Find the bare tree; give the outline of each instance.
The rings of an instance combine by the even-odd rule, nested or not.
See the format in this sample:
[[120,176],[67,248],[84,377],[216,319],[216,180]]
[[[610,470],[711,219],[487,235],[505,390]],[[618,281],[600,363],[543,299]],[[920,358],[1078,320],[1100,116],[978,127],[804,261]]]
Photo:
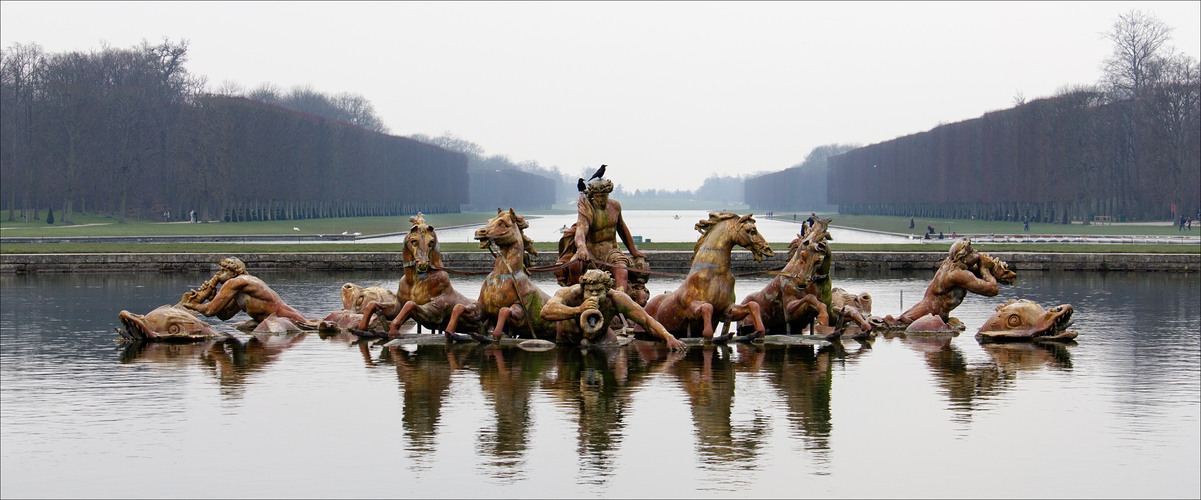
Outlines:
[[272,104],[278,104],[282,101],[283,95],[283,89],[277,85],[268,82],[264,82],[249,92],[246,97],[250,99]]
[[1183,53],[1173,53],[1158,61],[1152,71],[1154,79],[1147,94],[1153,116],[1167,143],[1165,159],[1171,178],[1161,184],[1171,189],[1169,195],[1172,201],[1178,204],[1184,201],[1180,191],[1188,186],[1182,177],[1189,166],[1188,154],[1195,144],[1201,110],[1201,71],[1197,60]]
[[1114,43],[1114,50],[1110,57],[1102,61],[1104,84],[1115,99],[1138,97],[1143,94],[1150,80],[1150,71],[1156,60],[1161,57],[1160,50],[1171,38],[1172,29],[1154,16],[1138,10],[1131,10],[1130,12],[1120,15],[1108,32],[1101,33],[1104,38]]
[[481,146],[475,143],[457,136],[448,130],[438,137],[431,137],[425,134],[413,134],[408,138],[421,142],[464,154],[469,158],[469,164],[473,161],[479,162],[484,160],[485,149]]
[[232,80],[224,80],[220,86],[215,90],[215,94],[234,97],[235,96],[242,96],[245,92],[245,87],[241,84]]

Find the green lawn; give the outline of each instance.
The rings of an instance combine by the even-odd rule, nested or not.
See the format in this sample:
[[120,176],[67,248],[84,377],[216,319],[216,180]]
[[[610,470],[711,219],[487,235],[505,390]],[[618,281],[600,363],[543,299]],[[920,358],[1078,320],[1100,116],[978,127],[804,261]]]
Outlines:
[[[1151,223],[1100,225],[1030,223],[1030,232],[1024,232],[1022,222],[949,219],[914,218],[914,229],[909,229],[910,217],[825,214],[819,216],[833,218],[832,226],[837,226],[920,236],[926,232],[926,227],[931,226],[949,236],[954,232],[960,234],[1032,234],[1065,235],[1201,235],[1201,227],[1194,223],[1193,232],[1180,231],[1173,225],[1149,225]],[[774,219],[792,220],[792,212],[775,214]],[[809,212],[796,215],[798,219],[808,218]]]
[[[3,220],[0,224],[0,235],[33,237],[92,236],[168,236],[205,235],[340,234],[345,231],[352,234],[358,232],[365,236],[408,231],[411,225],[407,216],[341,218],[241,222],[235,223],[202,223],[194,224],[183,222],[166,223],[146,220],[121,223],[101,215],[91,214],[74,216],[75,226],[67,226],[57,219],[53,225],[46,224],[44,211],[41,215],[43,220],[27,223]],[[426,221],[436,227],[482,224],[496,214],[481,213],[425,214]]]
[[[406,231],[409,227],[408,217],[371,217],[254,222],[193,224],[132,221],[121,224],[97,214],[75,215],[75,226],[45,224],[44,220],[27,223],[1,221],[2,236],[131,236],[275,234],[279,235],[361,233],[365,236]],[[172,253],[185,252],[214,253],[264,252],[399,252],[398,244],[312,244],[168,243],[124,244],[108,243],[86,244],[47,243],[43,244],[3,244],[0,253]],[[865,216],[819,214],[834,219],[833,225],[903,234],[920,235],[925,226],[932,225],[949,236],[952,231],[962,234],[1021,234],[1021,223],[988,221],[925,219],[915,219],[915,230],[909,230],[907,217]],[[1201,245],[1099,245],[1077,244],[977,244],[984,251],[1066,252],[1081,253],[1201,253]],[[1174,226],[1150,225],[1060,225],[1032,223],[1030,234],[1147,235],[1182,235]],[[951,241],[924,244],[833,244],[834,251],[947,251]],[[495,214],[491,213],[428,214],[425,219],[436,227],[467,225],[481,225]],[[638,247],[649,250],[693,250],[693,243],[643,243]],[[442,251],[480,251],[476,243],[442,243]],[[535,248],[540,252],[557,252],[556,242],[538,242]],[[787,252],[787,242],[772,242],[776,251]],[[792,220],[790,212],[775,214],[777,219]],[[560,209],[539,211],[544,214],[571,212]],[[677,205],[665,208],[684,208]]]
[[[320,252],[400,252],[400,244],[326,243],[300,244],[182,243],[155,243],[133,244],[103,243],[57,243],[11,244],[0,245],[0,254],[31,253],[293,253]],[[1045,244],[976,244],[976,248],[988,252],[1116,253],[1201,253],[1201,245]],[[951,242],[923,244],[858,244],[834,243],[831,248],[835,253],[847,251],[916,252],[947,252]],[[644,250],[668,250],[693,251],[693,243],[642,243],[638,247]],[[484,251],[475,243],[440,243],[442,252]],[[557,242],[536,242],[535,248],[539,253],[557,253]],[[787,253],[787,243],[772,243],[773,251]]]

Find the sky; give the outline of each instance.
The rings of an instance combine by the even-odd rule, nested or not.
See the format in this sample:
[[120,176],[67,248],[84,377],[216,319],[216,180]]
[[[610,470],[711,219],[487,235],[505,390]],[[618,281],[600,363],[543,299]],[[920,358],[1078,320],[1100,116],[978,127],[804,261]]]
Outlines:
[[1174,27],[1172,47],[1197,59],[1201,50],[1201,2],[882,2],[516,2],[21,2],[0,0],[0,46],[36,42],[49,52],[135,46],[144,40],[189,40],[189,72],[206,77],[212,91],[229,80],[251,88],[267,81],[285,88],[304,84],[326,93],[356,92],[368,98],[393,135],[451,133],[516,162],[531,161],[575,175],[608,163],[608,176],[626,189],[696,189],[707,176],[777,171],[800,163],[814,147],[834,143],[874,144],[1013,106],[1019,92],[1028,99],[1051,96],[1063,86],[1095,83],[1113,45],[1102,37],[1120,14],[1138,8]]

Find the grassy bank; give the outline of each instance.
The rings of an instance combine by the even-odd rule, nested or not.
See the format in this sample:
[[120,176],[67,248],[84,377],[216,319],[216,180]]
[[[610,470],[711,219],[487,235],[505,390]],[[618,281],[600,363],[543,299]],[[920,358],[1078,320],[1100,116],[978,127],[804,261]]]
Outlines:
[[[286,253],[331,252],[400,252],[400,244],[326,243],[300,244],[180,243],[119,244],[115,243],[38,243],[34,244],[0,244],[0,254],[32,253]],[[1114,253],[1188,253],[1201,254],[1201,245],[1143,245],[1101,244],[977,244],[977,248],[986,252]],[[832,244],[833,252],[866,251],[899,252],[946,252],[949,248],[950,242],[925,244]],[[639,249],[691,251],[694,245],[690,243],[645,243],[639,245]],[[446,252],[485,251],[473,243],[441,243],[441,251]],[[541,253],[557,253],[557,247],[555,242],[537,242],[534,248]],[[773,251],[787,253],[787,243],[772,243]]]
[[[1094,235],[1098,236],[1121,235],[1194,235],[1201,234],[1201,227],[1194,223],[1193,232],[1179,231],[1175,225],[1164,225],[1164,222],[1120,223],[1099,225],[1030,223],[1030,231],[1024,231],[1022,221],[995,221],[951,219],[913,218],[914,228],[909,230],[910,217],[826,214],[819,214],[821,217],[833,217],[832,225],[853,228],[909,235],[920,236],[926,232],[927,226],[931,226],[949,236],[954,232],[960,235],[969,234],[1037,234],[1060,235]],[[774,214],[773,219],[792,221],[794,213],[780,213]],[[795,218],[802,220],[809,217],[809,213],[798,213]]]
[[[364,235],[374,235],[403,232],[412,227],[406,216],[337,218],[227,223],[223,222],[199,223],[151,221],[147,220],[119,223],[114,219],[95,214],[74,215],[75,225],[67,226],[57,219],[54,225],[47,225],[44,220],[26,223],[18,221],[0,221],[0,235],[14,237],[115,236],[197,236],[220,235],[279,235],[360,233]],[[496,213],[425,214],[425,220],[435,227],[444,227],[464,225],[481,225]]]

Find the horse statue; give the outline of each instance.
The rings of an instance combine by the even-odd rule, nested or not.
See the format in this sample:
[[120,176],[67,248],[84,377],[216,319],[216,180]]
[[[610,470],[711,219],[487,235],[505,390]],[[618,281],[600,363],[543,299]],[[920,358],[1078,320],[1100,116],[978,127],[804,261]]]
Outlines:
[[[822,298],[829,296],[829,270],[832,260],[827,240],[831,239],[828,232],[828,227],[832,219],[815,220],[813,225],[789,244],[789,259],[782,271],[760,291],[745,297],[741,305],[757,304],[761,312],[763,326],[756,329],[764,329],[773,334],[791,333],[792,325],[806,325],[814,318],[824,326],[828,323],[827,305],[829,301]],[[757,327],[744,318],[739,324],[739,332],[745,332]]]
[[[436,331],[444,331],[449,338],[459,340],[454,334],[461,329],[483,336],[483,316],[479,303],[464,296],[453,288],[448,273],[443,267],[436,232],[424,219],[422,213],[409,219],[412,225],[403,242],[402,256],[405,276],[400,289],[408,289],[407,298],[390,323],[388,335],[396,335],[401,325],[411,316],[420,326]],[[360,325],[360,330],[365,330],[371,321],[371,312],[378,311],[383,313],[383,309],[372,307],[369,303]]]
[[644,310],[672,333],[684,333],[690,336],[694,326],[699,326],[705,340],[722,342],[730,339],[726,335],[714,340],[714,322],[728,323],[750,317],[757,337],[764,333],[759,303],[753,302],[742,305],[735,304],[734,277],[731,271],[731,253],[735,245],[749,249],[757,262],[765,256],[772,257],[773,251],[756,228],[751,214],[743,216],[728,212],[710,213],[709,219],[698,222],[695,227],[701,234],[695,247],[690,270],[683,284],[672,293],[652,296]]
[[532,242],[522,231],[530,226],[523,217],[516,214],[511,207],[506,213],[498,208],[498,214],[474,233],[474,238],[479,241],[480,248],[497,249],[497,255],[493,269],[484,280],[478,301],[489,324],[494,324],[493,339],[500,340],[508,327],[510,334],[516,337],[527,335],[532,338],[547,340],[555,340],[557,335],[555,322],[543,319],[540,313],[543,306],[551,297],[532,282],[527,271],[530,262],[529,257],[537,254]]

